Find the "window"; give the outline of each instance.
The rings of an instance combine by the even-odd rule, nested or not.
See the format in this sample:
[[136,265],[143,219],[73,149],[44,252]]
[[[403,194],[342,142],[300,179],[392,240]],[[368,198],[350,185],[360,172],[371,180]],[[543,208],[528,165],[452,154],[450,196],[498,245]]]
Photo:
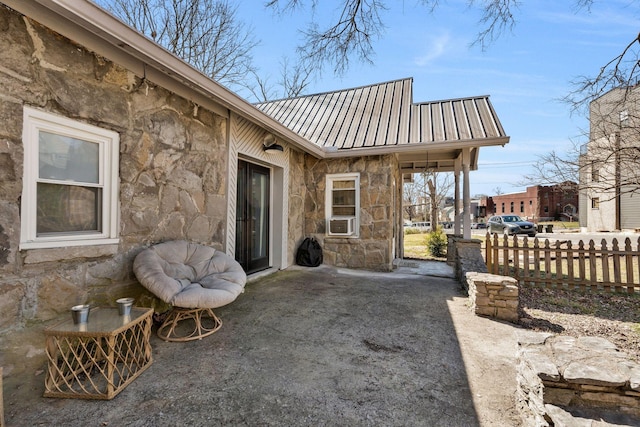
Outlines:
[[597,197],[595,197],[591,199],[591,205],[592,209],[599,209],[599,198]]
[[600,180],[600,174],[598,166],[594,163],[592,163],[591,166],[591,178],[592,182],[599,182]]
[[514,213],[514,202],[510,202],[510,213]]
[[520,204],[520,213],[524,213],[525,211],[525,206],[524,201],[521,201]]
[[346,174],[327,175],[326,196],[326,216],[328,235],[335,236],[357,236],[359,228],[359,194],[360,190],[358,173]]
[[24,162],[20,248],[25,249],[117,243],[118,171],[119,145],[119,135],[114,132],[31,108],[25,106],[23,128]]
[[504,213],[505,213],[505,204],[503,201],[501,204],[501,212]]

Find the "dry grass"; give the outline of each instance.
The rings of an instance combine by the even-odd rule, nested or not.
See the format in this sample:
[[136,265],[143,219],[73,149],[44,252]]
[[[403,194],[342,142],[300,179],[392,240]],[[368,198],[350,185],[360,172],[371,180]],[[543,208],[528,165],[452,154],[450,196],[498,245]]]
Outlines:
[[445,260],[447,257],[435,257],[430,254],[426,243],[427,235],[429,233],[413,233],[404,235],[404,258],[413,259],[438,260]]

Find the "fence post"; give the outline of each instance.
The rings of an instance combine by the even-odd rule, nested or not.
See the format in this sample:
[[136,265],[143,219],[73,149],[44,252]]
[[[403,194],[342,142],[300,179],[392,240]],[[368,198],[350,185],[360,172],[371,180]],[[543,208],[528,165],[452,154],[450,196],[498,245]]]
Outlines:
[[589,246],[589,261],[590,281],[589,291],[593,290],[592,287],[597,289],[597,261],[595,245],[594,241],[590,239]]
[[612,242],[613,259],[614,279],[615,292],[619,292],[622,291],[621,284],[620,254],[617,239],[614,238]]
[[[629,238],[625,238],[625,251],[626,271],[627,275],[626,282],[628,284],[634,284],[633,261],[633,257],[632,253],[631,242]],[[629,287],[626,288],[629,289]]]
[[485,255],[487,267],[488,271],[492,271],[493,267],[492,248],[491,237],[490,233],[487,233],[485,237]]
[[609,286],[611,282],[610,277],[609,255],[609,251],[607,245],[606,239],[601,239],[601,247],[602,255],[601,259],[603,275],[603,287],[605,291],[609,291]]

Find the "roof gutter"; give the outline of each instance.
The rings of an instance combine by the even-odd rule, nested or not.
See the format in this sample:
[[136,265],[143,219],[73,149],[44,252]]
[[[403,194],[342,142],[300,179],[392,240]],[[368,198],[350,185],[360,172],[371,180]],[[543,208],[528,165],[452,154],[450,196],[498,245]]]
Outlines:
[[227,109],[273,133],[297,148],[321,158],[325,156],[325,150],[305,139],[273,119],[236,94],[203,74],[156,43],[142,35],[90,1],[70,0],[0,0],[4,4],[105,57],[130,68],[135,72],[153,82],[176,91],[181,85],[185,89],[177,93],[202,105],[225,117],[229,117]]
[[454,142],[414,143],[383,146],[384,147],[371,147],[353,148],[340,150],[333,147],[324,147],[325,154],[323,158],[340,158],[358,156],[367,156],[391,154],[416,153],[423,153],[426,151],[448,151],[466,148],[475,148],[493,146],[503,146],[509,142],[510,137],[489,138],[484,140],[462,140]]

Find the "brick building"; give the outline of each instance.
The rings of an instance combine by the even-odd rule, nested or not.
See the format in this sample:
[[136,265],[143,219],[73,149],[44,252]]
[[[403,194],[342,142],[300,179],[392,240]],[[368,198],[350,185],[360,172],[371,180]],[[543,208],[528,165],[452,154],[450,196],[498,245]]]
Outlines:
[[568,220],[576,220],[578,215],[578,192],[576,183],[567,182],[561,185],[545,186],[533,186],[527,187],[525,192],[505,194],[500,195],[483,197],[480,201],[479,208],[479,213],[487,218],[494,215],[507,214],[514,214],[533,221]]

